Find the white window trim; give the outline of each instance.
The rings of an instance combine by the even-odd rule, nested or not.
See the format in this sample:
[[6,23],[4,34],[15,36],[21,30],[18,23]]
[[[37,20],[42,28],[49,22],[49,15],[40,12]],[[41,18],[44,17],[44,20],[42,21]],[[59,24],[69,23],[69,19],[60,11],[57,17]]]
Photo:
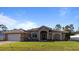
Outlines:
[[37,35],[37,32],[31,32],[31,37],[34,39],[37,39],[38,35],[36,38],[34,36],[33,38],[33,33],[36,33]]

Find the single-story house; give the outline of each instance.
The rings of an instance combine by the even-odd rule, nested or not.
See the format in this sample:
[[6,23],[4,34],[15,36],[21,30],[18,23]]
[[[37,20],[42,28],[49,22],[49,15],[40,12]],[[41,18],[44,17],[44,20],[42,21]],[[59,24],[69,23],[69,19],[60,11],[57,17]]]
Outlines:
[[27,30],[19,29],[9,30],[5,32],[3,32],[4,36],[4,39],[2,40],[9,41],[42,41],[55,40],[65,40],[66,37],[65,36],[66,32],[57,30],[53,30],[52,28],[46,26],[42,26],[38,28],[35,28]]

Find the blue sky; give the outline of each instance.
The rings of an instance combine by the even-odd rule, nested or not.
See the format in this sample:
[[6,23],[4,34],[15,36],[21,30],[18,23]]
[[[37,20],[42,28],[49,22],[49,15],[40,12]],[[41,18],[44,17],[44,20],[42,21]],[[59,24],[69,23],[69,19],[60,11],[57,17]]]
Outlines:
[[5,24],[9,29],[18,28],[28,29],[38,27],[44,25],[54,28],[55,25],[57,24],[61,24],[63,26],[70,24],[74,24],[74,25],[77,30],[77,27],[79,27],[79,19],[78,21],[79,17],[79,8],[75,7],[70,8],[68,7],[69,8],[65,7],[20,7],[16,8],[18,7],[14,8],[8,7],[2,7],[4,8],[0,8],[0,24]]

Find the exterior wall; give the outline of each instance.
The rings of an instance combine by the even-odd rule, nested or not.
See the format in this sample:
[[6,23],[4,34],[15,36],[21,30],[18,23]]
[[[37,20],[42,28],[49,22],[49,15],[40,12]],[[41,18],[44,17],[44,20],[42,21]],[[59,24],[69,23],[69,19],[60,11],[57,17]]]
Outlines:
[[40,32],[42,31],[46,31],[47,33],[47,39],[49,39],[49,30],[45,28],[43,28],[39,30],[38,33],[38,37],[40,41]]
[[[15,34],[16,36],[20,35],[20,41],[35,40],[40,40],[38,41],[42,40],[40,38],[40,32],[42,31],[46,31],[47,33],[47,40],[54,40],[54,36],[55,34],[59,34],[60,36],[60,38],[58,39],[63,40],[65,39],[65,33],[58,31],[49,31],[49,29],[44,27],[42,28],[41,28],[36,31],[31,31],[20,33],[22,32],[18,33],[20,32],[15,33],[17,32],[13,33],[9,32],[11,33],[5,33],[5,40],[4,38],[5,41],[8,40],[8,35]],[[33,32],[37,33],[37,38],[33,38],[32,35],[32,33],[35,33]],[[16,39],[15,37],[13,38]],[[16,41],[17,41],[18,40],[16,40]]]
[[[60,36],[60,40],[64,40],[65,38],[65,33],[57,32],[48,32],[50,31],[46,29],[42,29],[38,31],[36,31],[37,35],[37,38],[32,38],[31,35],[33,32],[25,33],[21,33],[20,36],[20,41],[25,41],[25,38],[27,42],[28,39],[32,40],[30,39],[35,39],[36,41],[36,39],[40,41],[40,32],[42,31],[46,31],[47,33],[47,40],[50,39],[50,40],[54,40],[54,36],[55,34],[59,34]],[[5,41],[8,40],[8,35],[11,35],[9,34],[5,34],[5,40],[4,38]],[[13,38],[15,39],[17,38]],[[11,32],[11,34],[12,34],[12,33]],[[17,35],[18,35],[18,34],[17,33]],[[17,41],[18,40],[16,40],[16,41]]]
[[52,40],[52,32],[49,32],[49,39]]
[[64,34],[60,33],[60,40],[63,40],[63,35]]
[[30,40],[31,38],[31,32],[28,32],[26,35],[26,40]]
[[63,40],[62,36],[63,37],[62,35],[64,35],[60,32],[52,32],[52,40],[54,40],[54,36],[55,34],[59,34],[60,36],[60,38],[58,39]]
[[65,40],[65,33],[63,33],[62,36],[63,40]]
[[[37,31],[35,31],[37,33],[37,38],[35,38],[40,41],[40,33],[41,31],[46,31],[47,32],[47,40],[54,40],[54,36],[55,34],[59,34],[60,35],[60,38],[59,38],[60,40],[64,40],[65,39],[65,33],[62,33],[62,32],[56,32],[57,31],[49,32],[49,30],[45,28],[43,28]],[[30,37],[30,39],[36,39],[31,37],[31,34],[35,32],[29,32],[29,35],[27,37]],[[30,36],[29,36],[30,35]]]
[[[38,32],[36,30],[35,32],[31,32],[31,38],[34,40],[38,40],[39,39],[38,36]],[[34,38],[33,35],[33,33],[37,34],[37,37]]]
[[[36,31],[33,32],[32,30],[31,32],[27,32],[24,37],[25,37],[25,41],[36,40],[40,39],[38,37],[38,32]],[[37,38],[33,38],[32,35],[32,33],[37,33]]]
[[4,40],[4,41],[8,41],[8,34],[3,34],[5,35]]
[[27,35],[25,34],[27,33],[21,33],[21,41],[24,41],[25,40]]

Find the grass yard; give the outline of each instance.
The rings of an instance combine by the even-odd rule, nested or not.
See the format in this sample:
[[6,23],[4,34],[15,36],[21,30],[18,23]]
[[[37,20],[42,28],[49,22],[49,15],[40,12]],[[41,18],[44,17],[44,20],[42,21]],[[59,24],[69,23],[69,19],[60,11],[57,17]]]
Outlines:
[[11,43],[0,45],[0,51],[79,51],[79,42],[73,41],[57,41],[53,42],[17,42]]

